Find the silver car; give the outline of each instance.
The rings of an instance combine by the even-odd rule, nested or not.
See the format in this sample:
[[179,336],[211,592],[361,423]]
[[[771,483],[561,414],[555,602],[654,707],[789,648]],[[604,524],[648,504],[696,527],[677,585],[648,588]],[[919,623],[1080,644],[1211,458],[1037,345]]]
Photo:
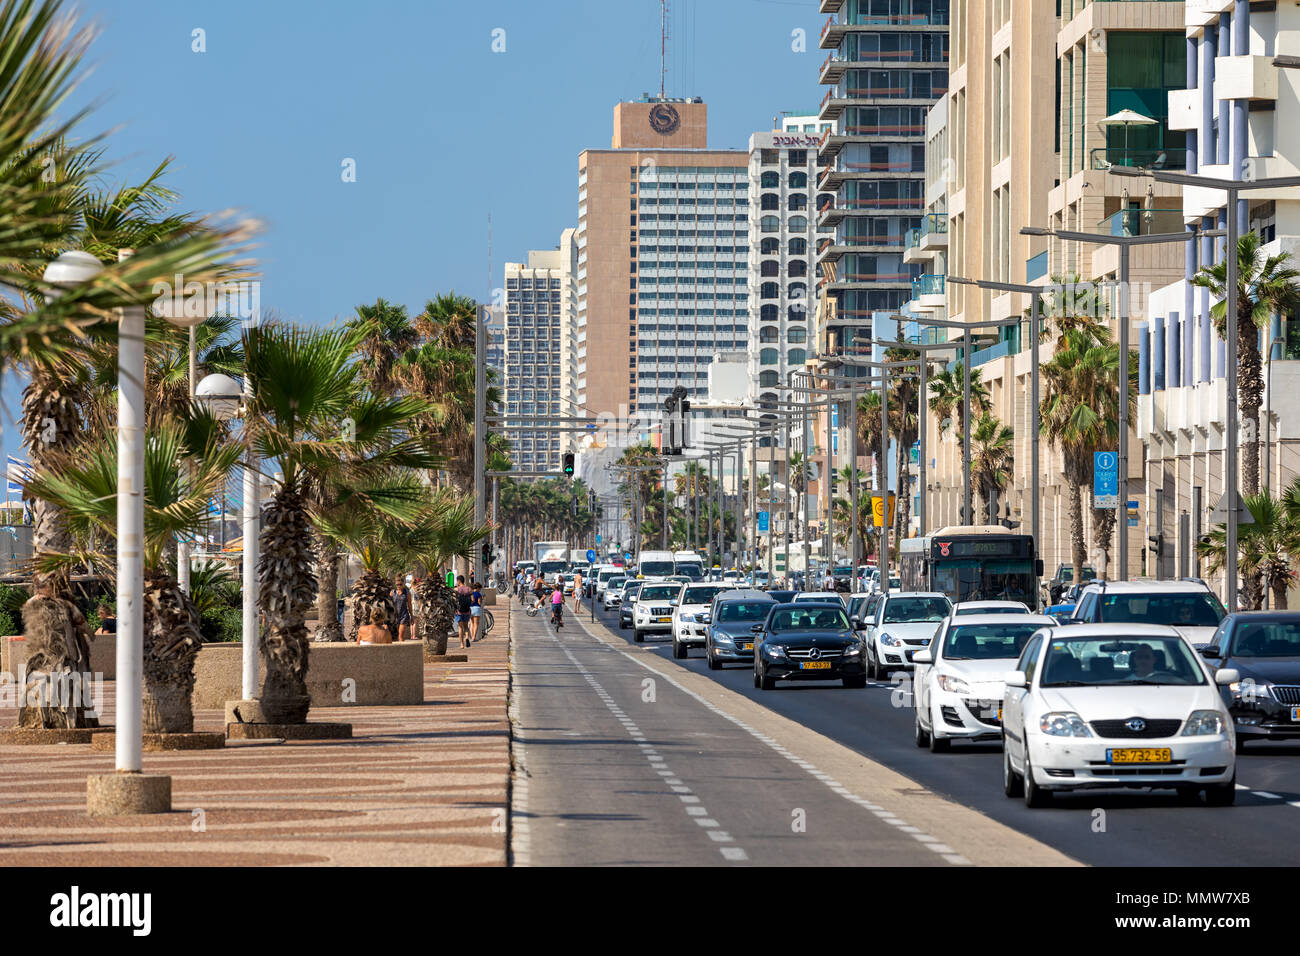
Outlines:
[[753,590],[721,592],[714,600],[709,615],[705,646],[708,667],[713,670],[721,669],[724,663],[736,663],[753,664],[753,626],[765,620],[768,613],[778,602],[764,592]]

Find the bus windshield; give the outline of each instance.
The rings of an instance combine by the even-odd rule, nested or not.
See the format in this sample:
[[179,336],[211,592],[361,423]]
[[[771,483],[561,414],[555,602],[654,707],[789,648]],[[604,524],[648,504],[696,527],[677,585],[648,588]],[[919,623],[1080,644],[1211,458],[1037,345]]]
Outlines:
[[646,561],[641,563],[639,570],[642,575],[666,576],[674,574],[674,563],[670,561]]
[[986,600],[1018,600],[1030,608],[1038,606],[1032,562],[1027,560],[982,560],[975,557],[935,562],[933,570],[933,589],[947,593],[955,602]]

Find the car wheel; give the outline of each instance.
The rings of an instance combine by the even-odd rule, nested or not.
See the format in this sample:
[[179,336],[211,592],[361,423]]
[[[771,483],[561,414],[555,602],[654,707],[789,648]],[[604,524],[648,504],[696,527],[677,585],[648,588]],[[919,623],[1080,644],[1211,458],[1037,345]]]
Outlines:
[[1188,806],[1199,803],[1200,791],[1197,787],[1179,786],[1176,790],[1177,799],[1180,805]]
[[1007,797],[1013,798],[1021,796],[1023,792],[1023,780],[1012,768],[1004,737],[1003,746],[1004,751],[1003,772],[1003,778],[1004,792]]
[[874,655],[871,651],[868,651],[867,670],[869,678],[873,680],[879,680],[880,678]]
[[687,648],[675,639],[673,641],[673,656],[677,659],[682,659],[687,657]]
[[858,675],[854,676],[847,676],[842,679],[843,686],[847,688],[852,688],[856,689],[865,688],[867,683],[865,675]]
[[1236,777],[1234,769],[1233,777],[1227,782],[1206,789],[1206,801],[1208,805],[1216,807],[1226,807],[1231,806],[1235,803],[1236,791]]
[[1235,743],[1235,753],[1241,755],[1246,753],[1246,738],[1240,735],[1237,735]]
[[641,630],[634,628],[634,641],[638,643],[644,642],[644,636]]
[[765,670],[761,672],[760,679],[760,685],[762,690],[773,690],[776,686],[776,679],[768,676]]
[[753,678],[753,686],[756,688],[762,688],[761,680],[758,668],[755,667]]
[[707,662],[709,670],[720,670],[722,666],[721,662],[718,660],[710,653],[706,651]]
[[1023,781],[1023,794],[1025,805],[1030,808],[1040,808],[1051,802],[1051,794],[1037,785],[1034,780],[1026,742],[1023,762],[1024,766]]
[[931,753],[941,753],[948,752],[951,748],[951,739],[940,737],[933,728],[929,736],[929,749]]
[[917,710],[914,720],[914,742],[916,747],[921,748],[927,747],[929,743],[929,736],[923,728],[920,721],[919,714]]

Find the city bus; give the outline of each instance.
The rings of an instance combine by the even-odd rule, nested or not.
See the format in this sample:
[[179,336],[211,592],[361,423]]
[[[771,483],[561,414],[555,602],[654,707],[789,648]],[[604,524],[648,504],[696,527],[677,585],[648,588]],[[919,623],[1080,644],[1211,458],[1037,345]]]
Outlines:
[[1031,611],[1040,607],[1039,580],[1043,572],[1042,560],[1037,556],[1032,535],[1012,533],[1002,526],[953,526],[940,529],[928,536],[906,539],[900,543],[900,573],[903,591],[936,591],[946,594],[952,602],[983,600],[1012,600],[1024,602]]

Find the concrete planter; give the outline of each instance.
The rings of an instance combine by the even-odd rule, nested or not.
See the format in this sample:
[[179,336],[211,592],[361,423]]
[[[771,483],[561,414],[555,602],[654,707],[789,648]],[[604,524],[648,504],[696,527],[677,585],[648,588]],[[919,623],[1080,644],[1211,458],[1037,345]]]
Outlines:
[[[116,664],[116,634],[93,636],[90,645],[91,674],[101,674],[103,680],[114,680]],[[23,636],[7,636],[0,639],[0,670],[16,677],[28,657],[28,644]]]
[[[363,646],[346,643],[315,643],[310,646],[307,684],[311,705],[315,707],[406,705],[424,703],[423,644],[413,641],[389,645]],[[204,644],[195,662],[194,709],[223,709],[228,701],[242,698],[242,643],[237,643]],[[258,674],[265,674],[264,660]]]

